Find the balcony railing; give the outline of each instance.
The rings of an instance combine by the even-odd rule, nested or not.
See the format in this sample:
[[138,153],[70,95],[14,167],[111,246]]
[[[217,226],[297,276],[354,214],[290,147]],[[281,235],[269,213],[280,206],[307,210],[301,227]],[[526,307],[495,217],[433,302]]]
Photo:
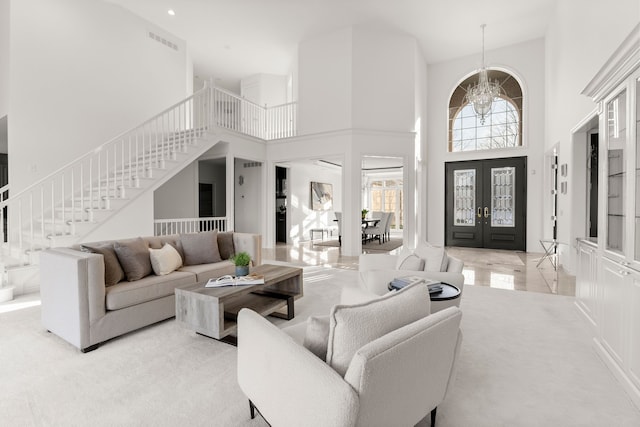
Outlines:
[[216,229],[219,231],[227,231],[227,224],[228,222],[226,217],[202,217],[200,218],[189,218],[167,219],[158,219],[154,220],[154,235],[159,236],[183,233],[192,233],[206,231],[211,231]]

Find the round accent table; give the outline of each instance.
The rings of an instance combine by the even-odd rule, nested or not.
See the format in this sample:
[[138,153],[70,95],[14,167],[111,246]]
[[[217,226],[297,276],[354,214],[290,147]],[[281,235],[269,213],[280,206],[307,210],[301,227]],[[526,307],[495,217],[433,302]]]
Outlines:
[[440,286],[442,286],[442,292],[430,294],[431,304],[431,314],[436,312],[452,306],[459,306],[460,302],[460,298],[461,292],[459,288],[455,286],[446,283],[440,282]]

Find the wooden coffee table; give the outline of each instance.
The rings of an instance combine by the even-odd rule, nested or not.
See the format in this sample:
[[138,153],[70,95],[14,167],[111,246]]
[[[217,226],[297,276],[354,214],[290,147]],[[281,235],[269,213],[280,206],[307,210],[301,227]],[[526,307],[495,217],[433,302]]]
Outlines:
[[204,288],[205,282],[201,282],[197,284],[175,289],[176,309],[176,320],[184,327],[206,336],[235,344],[235,338],[231,335],[237,332],[237,314],[243,308],[249,308],[264,316],[270,315],[291,320],[294,316],[294,300],[303,296],[303,280],[301,268],[265,264],[250,269],[250,273],[265,275],[265,285],[234,286],[215,288]]

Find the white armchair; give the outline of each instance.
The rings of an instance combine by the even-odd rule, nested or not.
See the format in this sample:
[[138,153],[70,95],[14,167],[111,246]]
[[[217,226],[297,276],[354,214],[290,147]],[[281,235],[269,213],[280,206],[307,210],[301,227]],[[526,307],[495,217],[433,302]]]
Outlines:
[[462,273],[464,266],[463,261],[449,255],[441,248],[421,243],[415,250],[404,250],[399,255],[379,254],[362,254],[359,258],[360,286],[375,295],[382,295],[388,292],[388,285],[394,278],[406,276],[416,276],[446,283],[456,286],[463,292],[464,284],[464,277]]
[[444,399],[454,376],[454,368],[462,338],[460,327],[461,311],[455,306],[429,316],[428,291],[423,283],[367,302],[350,306],[340,305],[334,307],[329,318],[329,331],[325,361],[258,314],[248,309],[241,310],[238,317],[238,382],[245,395],[249,398],[251,417],[255,417],[255,408],[273,426],[413,426],[430,413],[433,427],[435,426],[436,408]]

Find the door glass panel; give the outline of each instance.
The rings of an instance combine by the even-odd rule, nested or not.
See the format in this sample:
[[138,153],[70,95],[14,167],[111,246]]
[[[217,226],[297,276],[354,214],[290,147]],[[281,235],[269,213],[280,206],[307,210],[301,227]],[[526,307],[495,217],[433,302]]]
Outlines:
[[454,181],[455,185],[454,194],[454,210],[455,214],[454,223],[457,226],[475,226],[476,189],[476,173],[475,169],[470,169],[466,170],[454,170]]
[[515,195],[515,167],[504,167],[500,168],[491,168],[491,227],[514,227],[515,223],[514,217]]
[[624,248],[625,224],[625,170],[624,151],[626,140],[626,91],[623,91],[616,97],[608,102],[606,108],[608,154],[607,158],[608,166],[607,189],[608,200],[607,207],[607,249],[615,251],[622,252]]
[[636,202],[635,211],[635,260],[640,260],[640,79],[638,79],[636,83],[636,115],[635,119],[636,133],[636,158],[635,169],[636,167],[635,176],[635,198]]

